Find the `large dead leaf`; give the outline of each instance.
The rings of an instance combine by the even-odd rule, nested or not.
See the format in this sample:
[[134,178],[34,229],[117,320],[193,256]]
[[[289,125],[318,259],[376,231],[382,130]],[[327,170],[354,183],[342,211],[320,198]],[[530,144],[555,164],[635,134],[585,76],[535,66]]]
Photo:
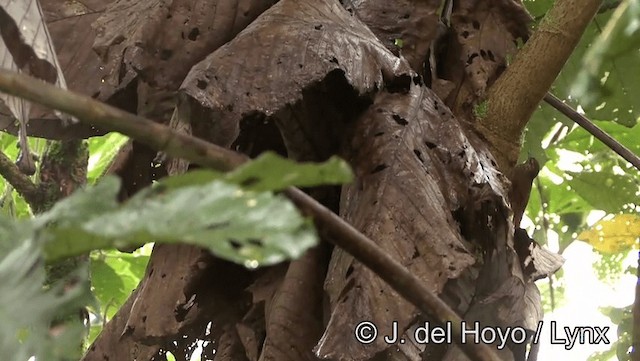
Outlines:
[[[322,283],[325,276],[328,257],[328,251],[323,245],[308,252],[301,258],[291,262],[285,277],[266,312],[266,337],[259,360],[264,361],[274,360],[283,361],[313,361],[317,360],[312,352],[313,347],[322,333],[323,328],[322,319],[322,302],[323,296]],[[301,333],[301,327],[305,329]]]
[[205,58],[208,54],[231,39],[266,9],[273,4],[276,0],[228,0],[206,1],[180,0],[144,0],[132,2],[128,0],[115,0],[94,24],[97,34],[94,47],[106,63],[107,75],[104,79],[102,92],[109,94],[121,89],[138,76],[153,86],[172,90],[176,90],[193,65]]
[[[407,267],[436,293],[440,293],[448,280],[458,278],[475,260],[474,254],[484,245],[486,236],[461,230],[453,214],[460,213],[470,214],[462,222],[474,222],[473,214],[478,212],[481,204],[488,200],[503,202],[502,176],[496,171],[491,159],[480,143],[470,140],[450,112],[433,92],[423,87],[412,86],[409,94],[395,93],[382,93],[357,123],[346,154],[357,175],[357,181],[344,189],[341,213],[343,217]],[[318,356],[357,360],[366,359],[389,346],[380,339],[372,345],[361,345],[351,335],[358,322],[368,319],[378,325],[391,325],[393,321],[399,321],[399,329],[404,330],[417,314],[415,308],[389,288],[384,282],[342,250],[335,250],[326,283],[332,307],[332,317],[317,350]]]
[[[37,0],[18,1],[2,0],[0,4],[0,67],[33,76],[46,82],[54,84],[61,88],[66,89],[66,83],[59,64],[50,34],[44,21],[41,8]],[[30,118],[31,104],[26,100],[0,92],[0,110],[8,110],[19,123],[19,134],[21,153],[17,163],[19,168],[25,173],[30,175],[36,172],[34,161],[30,152],[27,140],[27,124]],[[12,123],[11,118],[7,117],[4,121],[4,126],[0,123],[0,130]],[[68,122],[72,119],[57,112],[58,117]]]
[[[99,97],[99,89],[104,72],[100,60],[91,48],[95,35],[90,25],[100,14],[106,6],[109,1],[91,0],[76,0],[72,1],[50,0],[41,0],[40,2],[57,54],[60,67],[65,76],[69,89],[91,96]],[[50,110],[34,104],[27,129],[27,133],[31,136],[42,137],[53,139],[77,139],[100,134],[100,131],[83,123],[73,124],[65,126],[60,121]],[[0,127],[11,134],[17,134],[18,129],[14,124],[8,112],[0,110]]]
[[291,157],[302,159],[319,159],[334,153],[344,135],[341,131],[344,125],[368,103],[372,93],[385,86],[403,80],[407,85],[412,77],[408,64],[396,57],[378,42],[374,34],[360,22],[355,22],[337,1],[283,0],[267,11],[228,44],[219,49],[193,68],[180,88],[190,99],[182,104],[182,108],[191,108],[192,118],[203,124],[194,124],[194,134],[209,139],[221,137],[237,137],[239,120],[253,118],[255,122],[270,121],[269,117],[275,117]]

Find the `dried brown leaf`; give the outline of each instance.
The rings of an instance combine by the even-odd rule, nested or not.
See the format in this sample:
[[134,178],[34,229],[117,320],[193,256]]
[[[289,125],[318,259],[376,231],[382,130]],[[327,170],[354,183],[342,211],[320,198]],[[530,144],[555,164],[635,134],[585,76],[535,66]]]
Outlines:
[[[90,25],[101,14],[108,2],[96,0],[78,0],[61,2],[57,0],[41,0],[42,9],[56,50],[59,63],[68,85],[69,89],[90,96],[99,97],[99,90],[104,71],[100,60],[91,48],[95,35]],[[64,126],[51,110],[34,104],[27,129],[28,135],[53,139],[76,139],[105,133],[82,123]],[[13,134],[17,134],[18,129],[13,123],[7,111],[0,109],[0,127]]]
[[[479,212],[478,205],[490,199],[504,206],[504,192],[501,175],[496,171],[488,152],[474,136],[468,136],[450,112],[432,91],[424,87],[412,86],[409,94],[395,93],[381,93],[370,108],[356,123],[351,143],[346,153],[357,177],[355,182],[344,189],[341,210],[343,217],[407,267],[436,293],[440,293],[448,280],[458,278],[475,260],[474,253],[482,247],[481,236],[472,237],[459,227],[455,214]],[[356,342],[351,335],[357,323],[367,319],[378,325],[390,325],[397,320],[401,331],[406,329],[417,313],[414,307],[400,297],[375,275],[339,248],[334,252],[325,286],[332,304],[332,317],[317,350],[319,356],[340,359],[363,360],[388,347],[380,338],[373,344],[363,345]]]
[[482,100],[486,90],[502,72],[507,66],[507,58],[515,54],[517,38],[528,38],[528,28],[531,18],[527,11],[519,0],[495,0],[489,1],[473,0],[455,1],[451,21],[451,30],[452,34],[448,46],[448,51],[443,59],[443,71],[439,76],[454,83],[457,90],[451,94],[447,101],[456,116],[463,116],[467,120],[473,120],[473,106]]
[[[352,6],[346,6],[351,11],[373,31],[384,46],[391,51],[406,58],[414,71],[421,73],[423,64],[427,60],[427,56],[431,43],[437,36],[438,10],[441,4],[441,0],[415,1],[403,0],[397,1],[379,0],[351,1]],[[396,40],[402,44],[401,48],[397,45]]]
[[151,85],[171,90],[176,90],[193,65],[204,59],[207,55],[231,39],[261,13],[273,4],[275,0],[228,0],[206,1],[182,0],[144,0],[133,2],[126,0],[115,0],[94,24],[97,33],[94,48],[105,62],[108,75],[104,79],[103,93],[110,94],[126,86],[128,82],[139,76]]
[[266,313],[266,337],[259,361],[265,361],[277,360],[282,361],[313,361],[317,360],[312,351],[323,330],[322,317],[322,304],[323,294],[322,283],[326,274],[327,254],[325,247],[321,246],[308,252],[300,258],[291,262],[285,277]]
[[[319,2],[308,0],[283,0],[267,11],[232,41],[192,68],[181,89],[191,99],[187,103],[205,124],[201,128],[207,129],[207,133],[195,131],[199,127],[194,124],[194,134],[210,139],[226,131],[228,137],[235,138],[238,133],[238,124],[241,119],[253,116],[256,121],[268,121],[268,117],[275,116],[290,154],[298,158],[314,159],[336,152],[329,146],[339,142],[343,134],[332,124],[348,122],[350,116],[343,113],[360,111],[362,104],[352,104],[360,96],[365,96],[403,76],[410,82],[412,76],[408,65],[388,51],[365,26],[354,20],[335,0]],[[306,98],[314,101],[300,102]]]

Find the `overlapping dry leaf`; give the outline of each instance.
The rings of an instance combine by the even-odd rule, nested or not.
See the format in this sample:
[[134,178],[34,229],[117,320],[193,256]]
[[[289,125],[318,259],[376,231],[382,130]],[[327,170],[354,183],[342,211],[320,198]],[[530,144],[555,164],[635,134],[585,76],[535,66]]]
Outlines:
[[281,285],[278,289],[266,313],[266,339],[263,345],[259,360],[264,361],[272,360],[287,361],[317,361],[312,351],[315,344],[323,331],[322,308],[323,293],[322,284],[326,273],[327,257],[326,247],[321,246],[308,252],[298,260],[292,261]]
[[[66,82],[58,61],[51,37],[45,23],[38,0],[17,1],[3,0],[0,4],[0,68],[26,74],[55,85],[66,90]],[[20,153],[16,164],[23,173],[30,175],[35,174],[36,168],[27,140],[27,126],[31,113],[31,103],[23,99],[4,93],[0,92],[0,110],[8,115],[0,119],[0,130],[4,129],[9,125],[13,125],[13,119],[18,120]],[[60,113],[56,112],[57,117],[63,120],[65,124],[71,122],[72,118]]]
[[238,122],[245,117],[261,114],[262,118],[275,116],[290,154],[297,158],[318,159],[336,152],[335,142],[342,138],[341,125],[349,121],[368,101],[358,102],[358,97],[370,98],[369,94],[398,78],[405,77],[407,82],[411,82],[409,66],[381,45],[371,31],[351,17],[335,0],[325,2],[284,0],[273,6],[233,40],[193,68],[182,86],[182,91],[190,97],[189,106],[206,123],[207,135],[197,131],[198,125],[194,125],[194,133],[209,139],[223,132],[234,139],[238,132]]
[[[473,219],[472,214],[481,212],[480,205],[488,201],[501,208],[504,197],[501,175],[496,172],[489,155],[480,144],[469,140],[455,118],[434,93],[424,87],[412,86],[409,94],[395,93],[382,93],[357,123],[346,155],[357,174],[357,181],[344,189],[341,215],[408,268],[436,293],[440,293],[448,280],[458,278],[475,260],[475,256],[489,237],[480,226],[474,234],[461,229],[457,222],[481,223],[482,219]],[[362,345],[355,341],[347,342],[357,323],[367,319],[378,325],[390,325],[396,320],[403,331],[417,315],[415,308],[389,288],[385,283],[343,251],[335,250],[326,283],[332,307],[332,317],[317,350],[320,357],[333,357],[340,360],[363,360],[388,347],[381,339],[370,345]],[[469,213],[468,219],[459,215],[454,219],[455,213]]]
[[154,87],[176,90],[192,66],[203,59],[214,50],[231,39],[259,15],[273,4],[275,0],[221,0],[217,1],[195,0],[145,0],[132,2],[128,0],[115,0],[94,24],[97,34],[94,47],[105,62],[108,74],[105,78],[103,92],[109,94],[126,86],[128,82],[139,76]]

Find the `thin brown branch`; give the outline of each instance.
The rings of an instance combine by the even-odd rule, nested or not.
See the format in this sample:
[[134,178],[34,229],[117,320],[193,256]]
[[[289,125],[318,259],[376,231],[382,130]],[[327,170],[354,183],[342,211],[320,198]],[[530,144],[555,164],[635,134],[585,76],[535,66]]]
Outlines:
[[21,172],[16,164],[2,152],[0,152],[0,175],[22,196],[32,209],[38,204],[40,197],[40,193],[38,188],[31,180],[28,176]]
[[558,0],[548,12],[532,36],[518,53],[514,60],[489,90],[487,97],[487,115],[477,120],[478,129],[488,141],[503,173],[508,174],[517,161],[521,144],[515,140],[521,139],[525,126],[570,56],[588,25],[600,8],[602,0]]
[[70,92],[65,92],[53,86],[45,86],[33,78],[5,70],[0,69],[0,91],[57,109],[82,119],[88,123],[127,135],[158,150],[165,152],[179,158],[184,158],[196,163],[216,169],[227,171],[247,160],[247,156],[219,147],[212,148],[210,143],[200,139],[175,132],[167,132],[167,127],[147,119],[104,104],[91,98]]
[[[230,170],[247,160],[245,156],[193,137],[178,133],[167,127],[141,117],[133,115],[90,98],[61,89],[21,74],[0,70],[0,90],[61,111],[109,130],[120,132],[158,150],[162,150],[175,157],[181,157],[190,161],[219,170]],[[384,280],[397,292],[411,302],[423,312],[437,320],[442,324],[451,323],[454,339],[469,358],[475,361],[501,361],[494,351],[488,345],[470,342],[460,343],[462,339],[462,319],[420,280],[376,244],[334,213],[298,189],[290,188],[285,193],[300,209],[304,214],[313,218],[320,232],[335,245],[344,249]]]
[[544,98],[546,102],[579,125],[612,150],[630,163],[640,171],[640,158],[630,150],[615,139],[605,132],[583,115],[579,113],[568,105],[563,102],[551,93],[547,93]]

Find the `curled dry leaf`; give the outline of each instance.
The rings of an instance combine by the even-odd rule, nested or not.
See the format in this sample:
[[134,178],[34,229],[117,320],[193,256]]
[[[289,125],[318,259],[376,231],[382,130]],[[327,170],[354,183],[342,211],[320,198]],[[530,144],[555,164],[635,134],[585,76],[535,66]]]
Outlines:
[[564,258],[560,255],[540,246],[537,242],[529,237],[525,230],[519,228],[515,230],[514,243],[514,247],[522,264],[523,273],[526,280],[532,282],[550,276],[560,269],[564,262]]
[[[489,229],[484,226],[489,218],[482,210],[488,203],[495,207],[494,216],[506,206],[502,176],[496,171],[488,152],[475,136],[468,135],[436,95],[426,87],[412,86],[408,94],[382,92],[356,123],[352,140],[345,152],[357,176],[356,182],[344,188],[341,212],[343,217],[402,263],[436,293],[441,293],[447,281],[460,277],[475,261],[475,256],[488,244],[495,244]],[[332,315],[324,335],[317,347],[319,357],[360,360],[367,359],[389,346],[380,339],[371,345],[363,345],[353,340],[352,333],[359,321],[368,320],[377,325],[390,325],[397,320],[400,330],[406,329],[418,314],[415,308],[389,288],[384,282],[342,250],[336,249],[332,258],[325,287],[330,297]],[[473,229],[460,229],[460,224],[479,225]],[[507,238],[499,239],[506,248]]]
[[[106,5],[105,1],[95,0],[77,0],[73,1],[41,0],[40,4],[52,39],[55,47],[60,68],[65,77],[69,89],[87,95],[106,100],[99,97],[99,89],[104,72],[104,68],[100,65],[100,60],[91,48],[95,35],[90,25],[100,14],[104,9]],[[53,139],[77,139],[102,134],[103,132],[83,123],[70,124],[65,126],[51,110],[34,104],[27,129],[27,133],[31,136]],[[0,109],[0,127],[11,134],[17,134],[19,128],[14,125],[9,113]]]
[[378,42],[374,34],[359,22],[355,22],[337,1],[301,1],[283,0],[268,10],[228,44],[219,49],[193,68],[180,88],[188,98],[181,106],[198,114],[204,125],[194,124],[194,134],[209,139],[222,136],[233,139],[237,136],[240,119],[249,118],[259,121],[269,121],[271,117],[275,117],[290,155],[298,159],[315,160],[335,153],[343,134],[344,125],[371,102],[372,93],[388,84],[396,82],[410,83],[413,76],[407,63],[396,57]]
[[106,63],[107,74],[104,79],[102,91],[107,96],[126,87],[130,81],[139,76],[147,83],[163,89],[176,90],[193,65],[204,59],[211,52],[230,40],[261,13],[273,4],[276,0],[254,0],[250,1],[236,0],[203,1],[181,0],[174,1],[164,0],[145,0],[133,2],[126,0],[115,0],[93,25],[97,33],[94,48]]
[[[0,67],[18,72],[24,73],[66,89],[66,83],[58,62],[51,38],[43,18],[41,8],[37,0],[18,1],[2,0],[0,4]],[[27,141],[27,124],[31,114],[31,105],[28,101],[0,92],[0,111],[3,107],[19,122],[19,144],[21,149],[17,162],[18,168],[24,173],[30,175],[35,174],[36,166]],[[5,117],[4,124],[0,124],[0,130],[13,123],[12,117]],[[65,122],[69,122],[71,118],[59,113],[55,114]]]

